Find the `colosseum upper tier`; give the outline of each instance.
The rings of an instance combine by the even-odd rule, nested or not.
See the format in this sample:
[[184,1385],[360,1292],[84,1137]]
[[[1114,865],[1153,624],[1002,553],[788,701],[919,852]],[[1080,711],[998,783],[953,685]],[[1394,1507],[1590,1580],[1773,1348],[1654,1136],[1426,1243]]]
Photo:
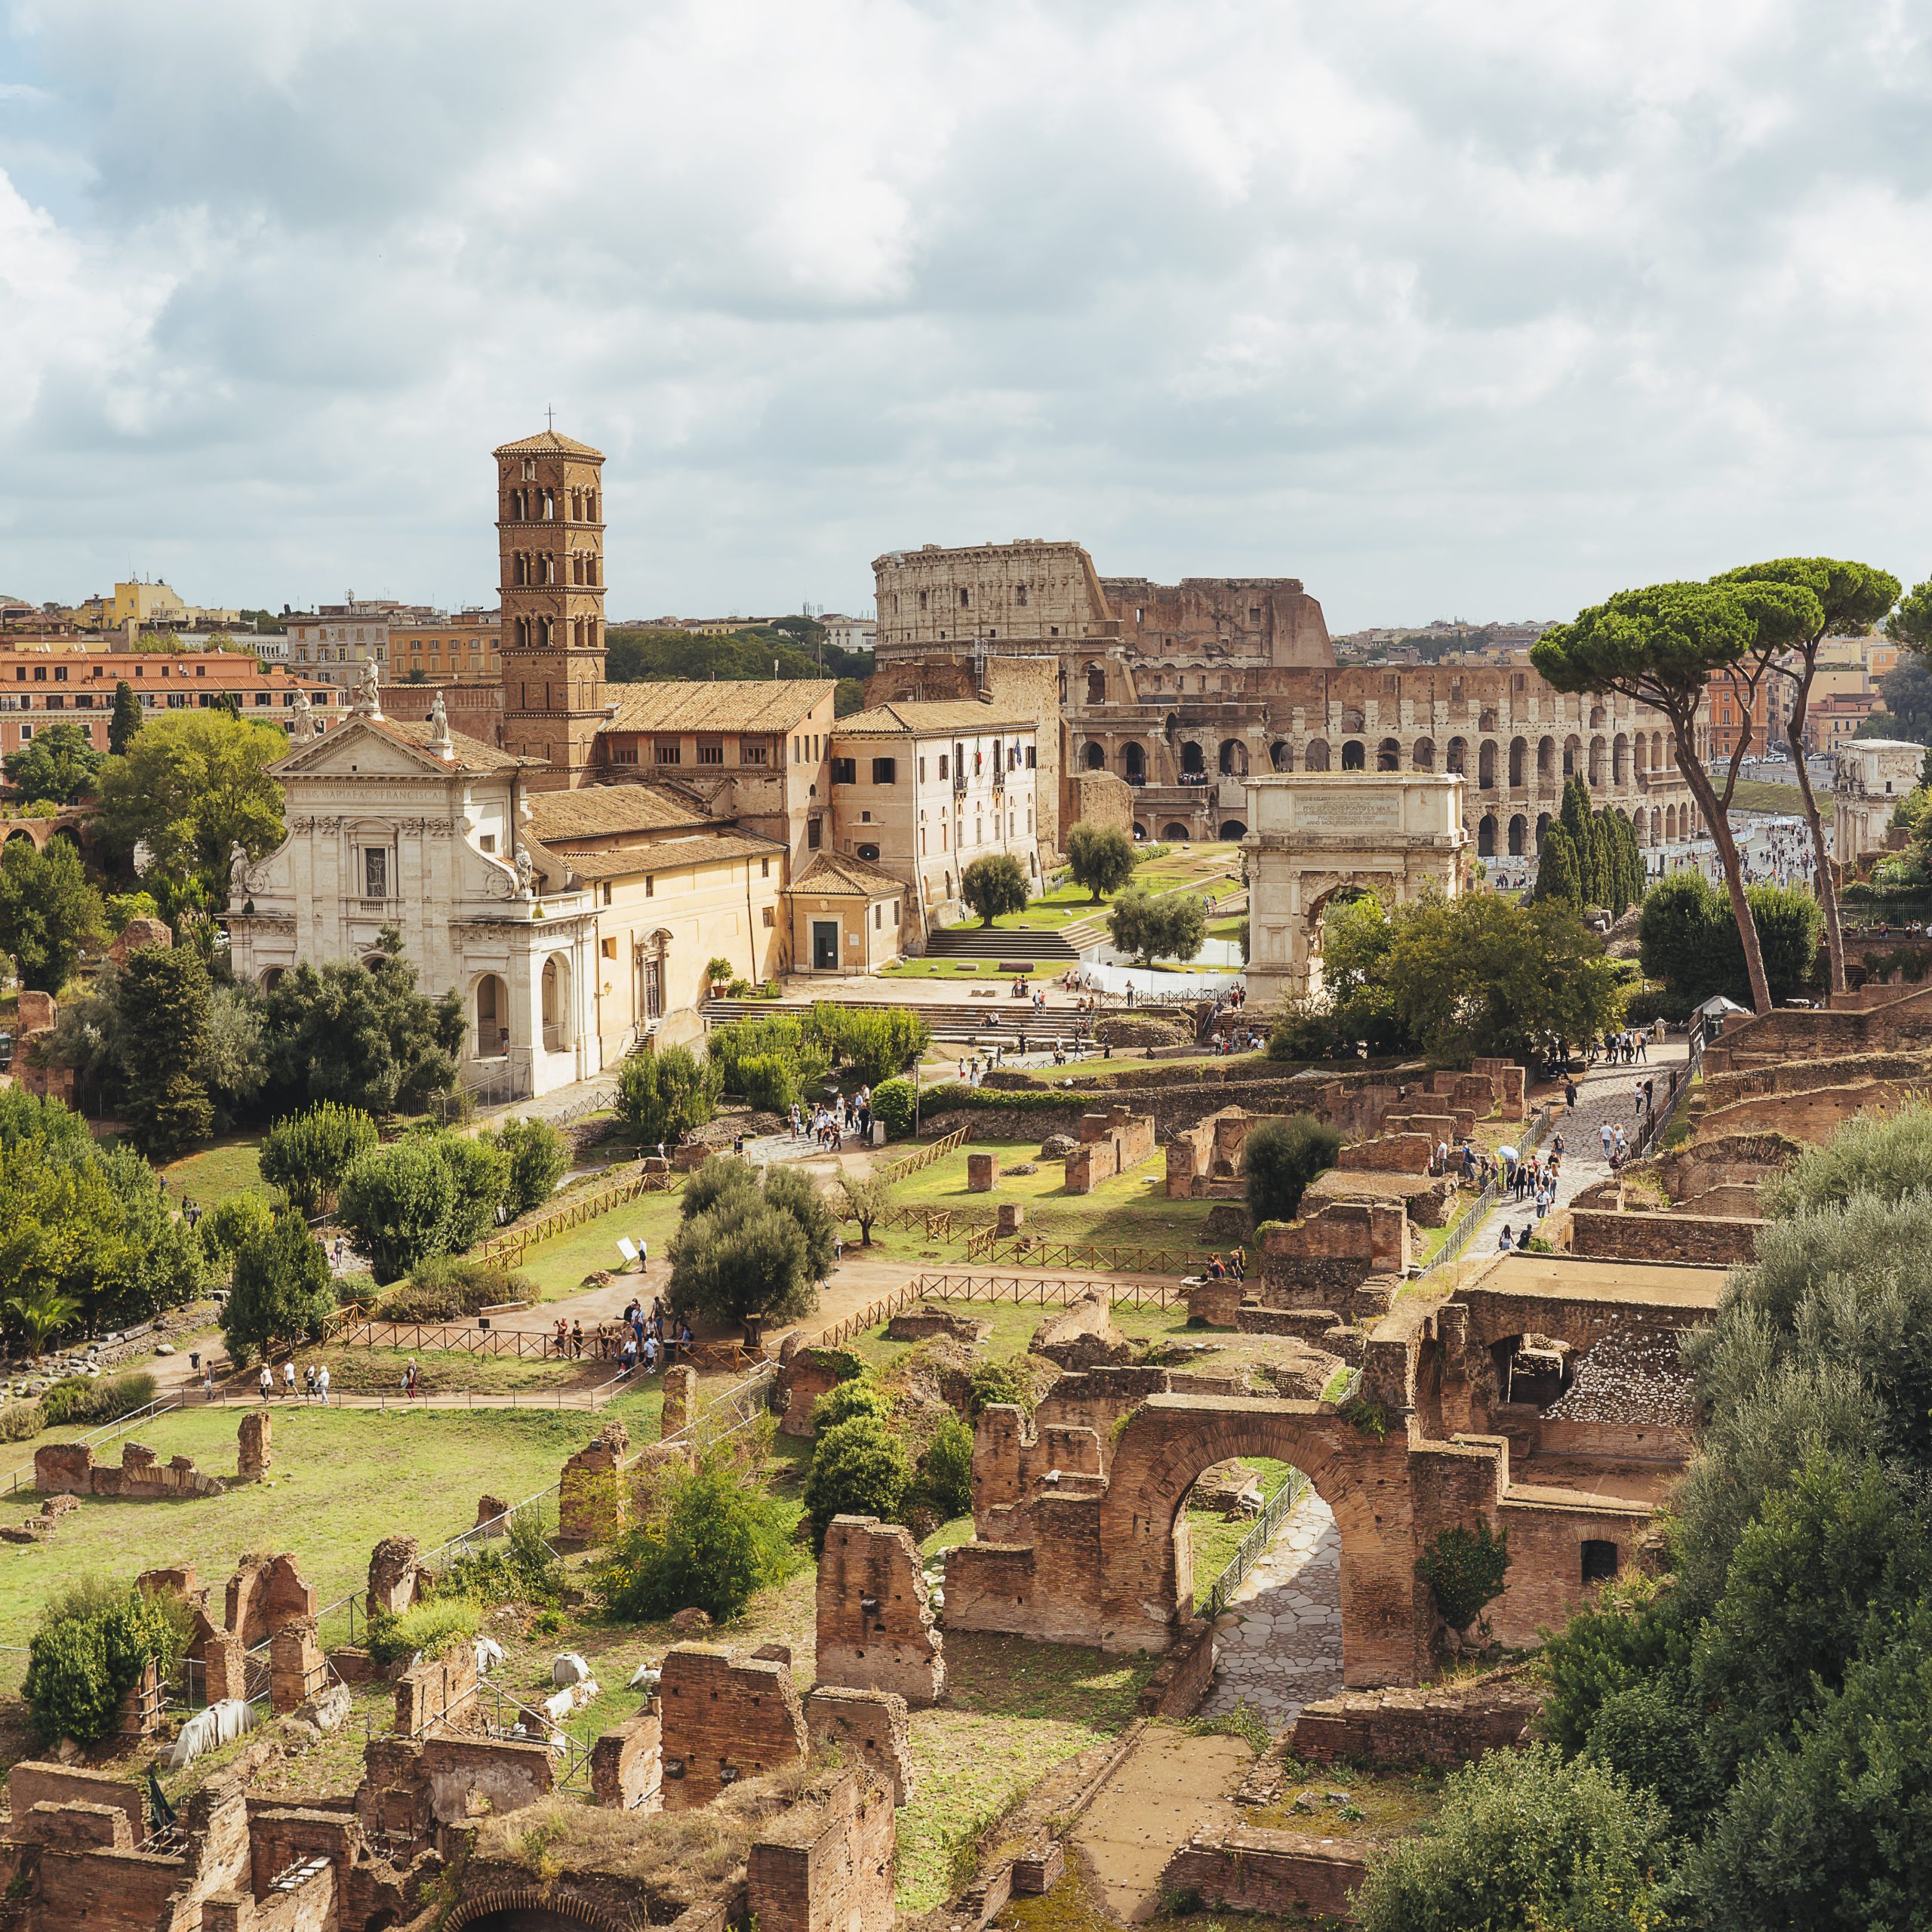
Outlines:
[[[1003,703],[1023,689],[1036,692],[1042,734],[1055,732],[1063,788],[1088,771],[1115,774],[1131,788],[1135,832],[1152,838],[1238,838],[1246,832],[1244,780],[1249,771],[1408,771],[1460,772],[1469,779],[1466,822],[1478,856],[1533,854],[1571,773],[1586,778],[1595,801],[1626,811],[1648,845],[1690,836],[1697,815],[1657,715],[1623,697],[1564,695],[1549,685],[1520,654],[1507,664],[1340,667],[1318,601],[1294,578],[1186,578],[1174,586],[1099,574],[1081,545],[1022,539],[1012,543],[891,552],[875,560],[878,632],[873,699],[998,690]],[[1053,660],[1054,677],[1020,677],[1021,663]]]

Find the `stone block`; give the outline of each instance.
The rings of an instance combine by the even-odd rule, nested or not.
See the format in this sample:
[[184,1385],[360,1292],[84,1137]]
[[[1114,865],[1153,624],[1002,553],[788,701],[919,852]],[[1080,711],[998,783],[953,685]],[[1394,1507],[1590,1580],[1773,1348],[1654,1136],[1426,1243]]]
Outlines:
[[660,1421],[660,1439],[668,1439],[685,1429],[695,1414],[697,1383],[697,1371],[687,1364],[666,1367],[663,1377],[663,1407]]
[[969,1152],[968,1161],[968,1191],[971,1192],[991,1192],[996,1184],[999,1174],[998,1156],[991,1152]]
[[1108,1364],[1124,1364],[1132,1358],[1133,1346],[1112,1321],[1109,1297],[1105,1286],[1097,1286],[1041,1324],[1029,1342],[1029,1350],[1068,1370],[1081,1370]]
[[1025,1224],[1027,1217],[1024,1202],[1009,1201],[998,1203],[996,1207],[996,1234],[1002,1238],[1016,1235]]
[[512,1506],[501,1498],[486,1494],[479,1498],[474,1527],[484,1537],[492,1537],[504,1535],[507,1531],[506,1513]]
[[938,1337],[955,1340],[969,1347],[983,1344],[992,1332],[991,1321],[942,1308],[923,1306],[898,1312],[888,1324],[888,1338],[897,1341],[918,1343]]
[[365,1611],[370,1620],[380,1614],[398,1615],[411,1607],[417,1598],[419,1572],[419,1546],[414,1537],[400,1535],[382,1540],[372,1549],[368,1567]]

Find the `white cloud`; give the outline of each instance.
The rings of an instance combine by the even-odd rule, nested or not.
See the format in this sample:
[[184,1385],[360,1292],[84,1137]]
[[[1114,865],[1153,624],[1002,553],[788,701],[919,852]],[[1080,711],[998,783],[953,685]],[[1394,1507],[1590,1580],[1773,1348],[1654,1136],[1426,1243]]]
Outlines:
[[537,17],[509,0],[33,1],[11,8],[0,54],[0,586],[38,595],[78,595],[134,563],[205,600],[303,602],[347,587],[475,601],[494,583],[488,449],[557,408],[561,424],[607,450],[614,614],[863,601],[881,549],[1028,534],[1081,537],[1110,572],[1300,574],[1340,624],[1442,614],[1558,614],[1623,583],[1804,547],[1868,555],[1911,577],[1932,571],[1916,506],[1932,468],[1921,320],[1932,291],[1932,60],[1913,13],[1887,0],[1317,3],[1313,0],[574,0]]

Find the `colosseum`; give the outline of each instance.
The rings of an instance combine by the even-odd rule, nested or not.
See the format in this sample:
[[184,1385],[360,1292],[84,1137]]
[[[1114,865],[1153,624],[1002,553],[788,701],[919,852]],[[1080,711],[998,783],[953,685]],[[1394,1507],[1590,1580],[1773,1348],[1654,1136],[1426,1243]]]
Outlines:
[[1032,699],[1044,749],[1056,740],[1063,819],[1078,816],[1078,782],[1084,774],[1109,773],[1131,787],[1135,834],[1160,839],[1237,838],[1246,833],[1244,779],[1251,771],[1412,771],[1465,774],[1467,828],[1478,856],[1533,855],[1571,773],[1586,778],[1595,801],[1629,814],[1647,845],[1690,837],[1697,815],[1656,715],[1625,699],[1560,694],[1531,668],[1524,652],[1509,664],[1340,667],[1318,604],[1295,578],[1186,578],[1174,586],[1099,576],[1085,549],[1075,543],[1020,539],[1008,544],[889,552],[875,561],[878,632],[872,699],[987,694],[1008,704]]

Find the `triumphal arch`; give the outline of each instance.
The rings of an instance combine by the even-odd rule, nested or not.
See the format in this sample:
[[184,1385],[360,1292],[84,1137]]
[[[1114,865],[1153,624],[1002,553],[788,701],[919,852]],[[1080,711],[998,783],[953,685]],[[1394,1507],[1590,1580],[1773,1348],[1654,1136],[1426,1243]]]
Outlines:
[[1466,883],[1469,838],[1463,825],[1465,779],[1460,774],[1355,771],[1251,777],[1246,786],[1248,831],[1242,841],[1251,886],[1249,998],[1258,1007],[1314,995],[1321,989],[1321,919],[1334,897],[1369,891],[1391,906],[1414,900],[1432,884],[1448,897],[1460,894]]

